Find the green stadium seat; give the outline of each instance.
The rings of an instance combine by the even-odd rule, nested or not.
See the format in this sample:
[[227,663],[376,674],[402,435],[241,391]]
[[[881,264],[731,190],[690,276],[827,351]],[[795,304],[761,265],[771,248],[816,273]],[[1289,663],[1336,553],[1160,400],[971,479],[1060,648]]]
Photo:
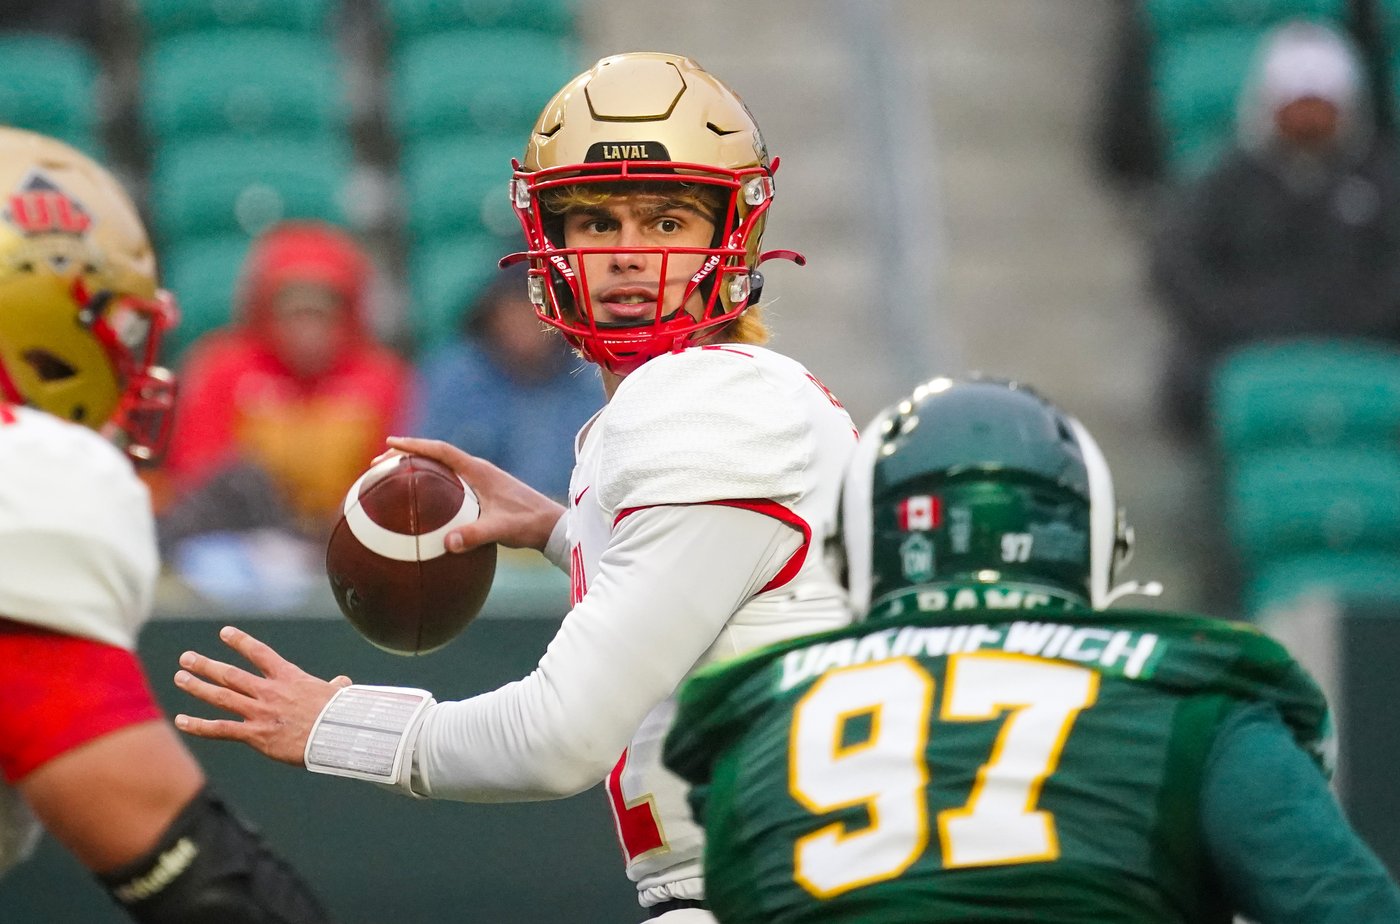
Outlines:
[[247,235],[237,234],[176,243],[165,249],[162,262],[164,286],[175,294],[181,310],[181,323],[166,341],[166,363],[175,363],[188,347],[202,334],[230,323],[237,278],[252,241]]
[[97,92],[99,67],[91,52],[77,41],[55,35],[19,32],[0,34],[0,123],[43,133],[67,142],[91,155],[102,157],[98,137],[99,110]]
[[478,235],[437,241],[416,248],[411,256],[409,269],[412,301],[408,314],[411,332],[419,349],[426,349],[453,337],[460,331],[465,308],[499,272],[498,260],[512,248],[510,244],[492,236]]
[[1391,550],[1400,555],[1400,454],[1392,445],[1370,449],[1284,449],[1254,453],[1229,463],[1225,477],[1225,513],[1234,544],[1250,573],[1256,573],[1275,560],[1308,553]]
[[572,0],[380,0],[387,28],[396,41],[400,42],[432,33],[455,29],[508,28],[523,29],[561,36],[573,35],[576,3]]
[[1265,28],[1294,17],[1341,20],[1348,16],[1348,0],[1241,0],[1142,0],[1142,9],[1152,35],[1162,39],[1186,33],[1235,26]]
[[321,37],[265,30],[228,30],[175,36],[152,47],[142,59],[142,113],[147,130],[158,144],[170,139],[184,139],[219,134],[315,136],[345,130],[348,117],[347,96],[334,46]]
[[1374,18],[1376,28],[1385,46],[1391,49],[1393,54],[1396,49],[1396,38],[1400,33],[1400,0],[1373,0],[1371,11]]
[[1233,143],[1234,137],[1233,127],[1225,127],[1218,125],[1200,125],[1191,127],[1166,140],[1165,156],[1174,180],[1181,182],[1201,176],[1216,164]]
[[1167,158],[1169,172],[1180,177],[1200,167],[1199,150],[1223,147],[1234,135],[1237,98],[1248,74],[1263,31],[1249,28],[1226,28],[1191,33],[1158,43],[1153,53],[1152,73],[1153,93],[1168,145]]
[[1244,600],[1247,611],[1255,617],[1270,610],[1285,607],[1305,596],[1322,595],[1341,603],[1382,600],[1400,602],[1400,554],[1357,552],[1342,553],[1313,553],[1287,558],[1270,564],[1247,587]]
[[252,236],[271,223],[286,218],[317,218],[344,224],[347,218],[345,193],[353,162],[347,145],[338,139],[320,139],[316,141],[212,138],[159,149],[151,177],[149,201],[157,239],[165,245],[197,238],[241,233]]
[[336,0],[138,0],[130,5],[147,42],[159,41],[182,33],[233,28],[261,28],[310,33],[322,32],[326,28],[328,17],[337,4]]
[[399,162],[408,208],[408,229],[414,241],[423,242],[437,238],[486,233],[499,237],[507,237],[519,233],[519,225],[509,199],[509,181],[512,173],[511,158],[523,156],[520,136],[470,136],[420,142],[404,150]]
[[517,135],[528,131],[541,110],[559,88],[577,73],[576,55],[569,41],[523,30],[461,30],[427,35],[404,44],[395,55],[391,88],[391,120],[402,141],[411,143],[424,138],[474,132]]
[[1375,446],[1400,453],[1400,350],[1386,343],[1363,340],[1317,338],[1255,344],[1238,349],[1222,360],[1211,382],[1210,415],[1218,446],[1227,459],[1262,449],[1296,446]]

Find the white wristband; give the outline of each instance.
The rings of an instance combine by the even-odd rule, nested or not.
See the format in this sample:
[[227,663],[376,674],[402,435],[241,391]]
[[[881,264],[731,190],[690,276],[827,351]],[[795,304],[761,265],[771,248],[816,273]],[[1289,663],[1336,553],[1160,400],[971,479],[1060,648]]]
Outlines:
[[426,709],[435,702],[430,692],[414,688],[362,685],[353,685],[339,689],[320,713],[309,735],[304,754],[305,765],[309,771],[393,785],[399,784],[401,775],[411,774],[411,760],[406,761],[409,746]]

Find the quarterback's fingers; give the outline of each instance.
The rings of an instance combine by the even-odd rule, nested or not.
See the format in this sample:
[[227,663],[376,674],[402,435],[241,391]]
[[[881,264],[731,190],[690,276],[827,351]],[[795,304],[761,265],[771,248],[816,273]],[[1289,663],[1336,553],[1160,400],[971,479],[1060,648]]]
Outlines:
[[406,454],[403,451],[391,448],[381,453],[374,458],[371,463],[371,467],[393,457]]
[[461,449],[445,441],[419,438],[390,436],[386,441],[392,449],[405,453],[423,456],[439,462],[457,471],[465,477],[474,467],[480,464],[480,460]]
[[445,538],[445,543],[450,552],[457,553],[471,550],[483,545],[498,541],[500,530],[496,528],[494,523],[478,520],[470,524],[456,528],[447,534]]
[[174,682],[177,687],[188,694],[208,704],[245,718],[249,717],[255,702],[252,698],[223,686],[200,679],[188,670],[180,670],[174,676]]
[[174,718],[174,724],[181,731],[201,738],[236,741],[250,743],[251,739],[244,722],[229,720],[210,720],[178,713]]
[[185,651],[179,658],[179,665],[186,670],[181,673],[188,673],[203,678],[212,684],[235,691],[246,696],[256,696],[256,684],[258,678],[246,671],[233,665],[207,657],[194,651]]
[[220,631],[219,636],[222,641],[260,670],[264,676],[271,678],[289,671],[301,672],[300,668],[280,656],[271,646],[232,626],[225,626]]

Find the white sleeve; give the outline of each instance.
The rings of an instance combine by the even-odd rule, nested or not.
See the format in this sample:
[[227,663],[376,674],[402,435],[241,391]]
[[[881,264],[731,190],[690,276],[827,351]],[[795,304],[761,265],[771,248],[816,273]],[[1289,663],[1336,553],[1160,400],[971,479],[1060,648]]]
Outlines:
[[414,790],[425,796],[480,802],[521,801],[566,797],[602,781],[648,712],[671,693],[705,653],[734,612],[776,574],[801,541],[796,531],[771,517],[748,510],[705,505],[648,508],[620,522],[585,598],[567,615],[536,670],[524,679],[464,701],[439,703],[429,708],[414,744]]
[[566,513],[562,513],[556,522],[542,552],[547,561],[567,574],[569,570],[569,546],[567,526],[568,517]]
[[126,458],[96,432],[22,408],[19,421],[0,430],[0,617],[132,649],[139,629],[149,614],[159,567],[149,493]]

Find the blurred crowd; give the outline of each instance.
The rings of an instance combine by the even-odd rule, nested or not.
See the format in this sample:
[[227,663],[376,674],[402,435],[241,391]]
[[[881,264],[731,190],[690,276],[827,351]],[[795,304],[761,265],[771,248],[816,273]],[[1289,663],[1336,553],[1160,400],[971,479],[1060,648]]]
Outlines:
[[[603,402],[596,376],[533,318],[520,274],[496,270],[495,258],[513,248],[504,194],[506,155],[485,158],[485,198],[450,207],[432,192],[435,161],[461,163],[463,136],[491,155],[493,137],[518,136],[529,120],[487,124],[476,99],[467,106],[484,125],[417,124],[402,110],[386,113],[382,96],[403,96],[406,78],[389,87],[391,70],[411,70],[414,30],[440,44],[445,34],[523,41],[524,6],[505,3],[506,23],[385,21],[387,5],[364,0],[302,4],[276,26],[315,35],[344,53],[350,115],[340,127],[360,167],[349,208],[328,211],[278,198],[275,208],[255,208],[261,188],[230,193],[231,230],[199,245],[222,260],[206,271],[163,214],[176,211],[161,170],[177,161],[136,75],[170,34],[212,26],[163,22],[139,3],[16,2],[0,11],[6,37],[49,36],[87,49],[103,76],[93,87],[108,112],[92,144],[142,191],[172,287],[186,300],[187,324],[170,357],[184,383],[174,447],[164,467],[146,474],[156,493],[167,566],[207,598],[273,609],[301,599],[321,582],[319,555],[345,488],[395,431],[444,439],[508,468],[545,493],[562,498],[576,430]],[[1220,513],[1214,545],[1216,604],[1254,617],[1316,592],[1372,597],[1400,591],[1400,519],[1394,445],[1400,426],[1400,150],[1395,141],[1395,60],[1400,58],[1400,18],[1381,0],[1268,0],[1252,3],[1116,0],[1116,42],[1103,85],[1097,147],[1099,168],[1124,198],[1143,205],[1146,285],[1170,331],[1157,392],[1161,424],[1212,462],[1206,502]],[[245,105],[215,139],[286,130],[247,116]],[[567,4],[549,3],[532,26],[568,40]]]
[[[499,271],[495,260],[516,247],[505,192],[513,148],[479,155],[483,219],[472,201],[425,233],[421,204],[396,212],[393,202],[414,197],[409,163],[463,159],[460,151],[434,154],[436,128],[409,125],[381,105],[389,56],[408,57],[442,40],[515,42],[522,48],[538,37],[515,27],[531,18],[507,4],[498,11],[507,27],[452,18],[415,23],[412,4],[389,19],[389,6],[357,0],[311,0],[299,4],[166,5],[107,0],[17,0],[0,8],[0,44],[15,57],[45,55],[54,74],[75,61],[81,99],[62,124],[23,104],[29,77],[0,65],[0,119],[55,134],[112,166],[127,181],[151,224],[166,286],[174,290],[184,317],[163,358],[178,373],[181,391],[171,448],[161,465],[142,472],[156,499],[160,545],[167,571],[205,600],[247,610],[287,610],[324,593],[324,548],[348,488],[395,433],[441,438],[518,474],[535,489],[563,500],[577,430],[604,402],[597,375],[539,322],[527,298],[524,270]],[[521,139],[543,99],[528,98],[491,115],[498,124],[440,128],[445,135]],[[567,3],[534,5],[537,32],[560,45],[569,72],[568,31]],[[160,78],[189,64],[205,80],[172,103]],[[313,65],[325,59],[336,74],[310,104],[296,86],[314,84]],[[307,53],[301,71],[273,78],[288,47]],[[325,197],[313,197],[320,156],[333,164]],[[223,68],[209,56],[221,44],[247,54]],[[186,153],[204,163],[190,184],[177,182]],[[439,203],[469,196],[436,188]]]
[[233,321],[198,338],[180,360],[182,387],[170,453],[148,477],[159,487],[158,524],[162,550],[172,570],[204,597],[231,605],[264,609],[293,608],[321,586],[325,544],[341,510],[346,490],[395,433],[443,439],[516,473],[528,484],[558,500],[566,497],[574,434],[602,404],[602,388],[559,337],[545,331],[526,296],[524,269],[504,271],[461,310],[461,333],[421,353],[414,365],[377,338],[368,320],[374,270],[365,249],[345,231],[325,223],[290,220],[273,225],[255,240],[233,294]]
[[1098,137],[1099,165],[1145,215],[1145,282],[1169,330],[1157,393],[1162,425],[1208,459],[1212,481],[1202,496],[1219,514],[1217,535],[1202,538],[1219,564],[1215,577],[1224,608],[1262,620],[1311,600],[1394,600],[1400,519],[1388,508],[1400,487],[1394,476],[1400,415],[1400,152],[1395,141],[1392,86],[1400,22],[1385,3],[1273,1],[1259,4],[1122,2]]

